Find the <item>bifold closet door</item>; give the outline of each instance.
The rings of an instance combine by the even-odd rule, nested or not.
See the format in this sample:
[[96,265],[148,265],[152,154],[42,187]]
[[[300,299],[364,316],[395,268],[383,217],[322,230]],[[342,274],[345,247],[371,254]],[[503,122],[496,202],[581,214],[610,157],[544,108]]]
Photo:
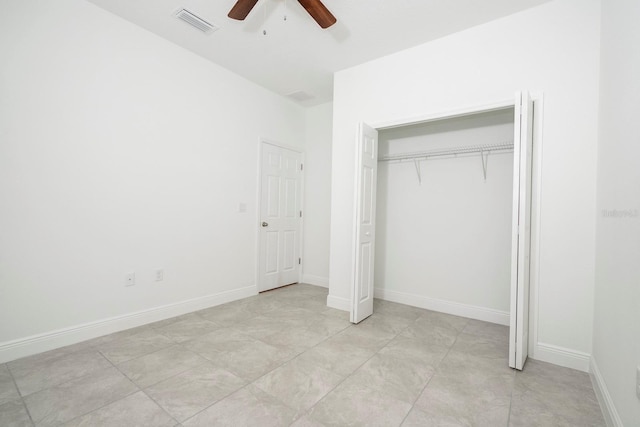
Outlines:
[[355,223],[355,265],[352,304],[350,315],[351,323],[358,323],[373,314],[374,282],[375,236],[376,193],[377,181],[378,135],[377,130],[361,122],[358,136],[357,161]]
[[533,137],[533,103],[528,93],[524,92],[517,94],[515,103],[514,150],[514,177],[513,196],[511,286],[509,360],[509,366],[522,371],[528,355],[529,307],[529,278],[531,233],[532,167]]

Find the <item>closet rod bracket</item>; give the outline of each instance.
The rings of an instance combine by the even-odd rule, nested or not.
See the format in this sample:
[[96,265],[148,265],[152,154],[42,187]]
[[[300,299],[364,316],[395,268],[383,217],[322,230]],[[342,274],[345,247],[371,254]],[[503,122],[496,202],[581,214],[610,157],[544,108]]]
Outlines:
[[417,175],[419,184],[420,186],[422,181],[421,178],[421,174],[420,161],[416,158],[413,159]]
[[490,152],[491,151],[484,152],[486,151],[482,150],[480,152],[482,164],[484,181],[486,184],[487,175],[487,171],[488,159]]

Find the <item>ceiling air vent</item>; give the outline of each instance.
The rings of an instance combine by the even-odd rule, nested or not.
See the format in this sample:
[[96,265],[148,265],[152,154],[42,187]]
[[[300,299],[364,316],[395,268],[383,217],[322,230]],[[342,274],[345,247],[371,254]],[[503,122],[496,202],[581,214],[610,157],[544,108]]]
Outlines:
[[175,16],[185,22],[206,34],[216,31],[218,28],[210,23],[194,14],[186,9],[183,9],[176,12]]
[[297,91],[295,91],[288,94],[286,96],[298,102],[302,102],[310,100],[314,98],[314,96],[308,93],[301,90]]

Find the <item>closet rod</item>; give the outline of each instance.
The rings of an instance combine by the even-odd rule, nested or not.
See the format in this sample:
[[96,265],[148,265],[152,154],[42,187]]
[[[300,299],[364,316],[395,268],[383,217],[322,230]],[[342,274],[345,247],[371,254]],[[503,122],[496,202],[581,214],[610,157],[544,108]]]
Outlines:
[[507,142],[507,143],[483,145],[479,145],[445,149],[441,149],[417,152],[405,153],[379,157],[378,161],[399,161],[415,159],[426,159],[430,157],[447,156],[454,156],[462,154],[466,154],[481,153],[485,154],[490,152],[503,151],[511,151],[514,147],[513,142]]

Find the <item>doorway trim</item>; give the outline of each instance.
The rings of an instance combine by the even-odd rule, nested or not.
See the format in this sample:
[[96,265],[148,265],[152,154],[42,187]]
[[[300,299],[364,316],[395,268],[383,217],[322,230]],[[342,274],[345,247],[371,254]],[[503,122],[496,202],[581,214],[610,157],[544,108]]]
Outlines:
[[[300,154],[301,158],[301,163],[305,164],[305,152],[299,147],[281,143],[268,138],[260,137],[257,149],[257,166],[255,207],[256,206],[253,222],[255,226],[256,233],[254,247],[255,252],[254,269],[254,279],[256,294],[260,293],[260,250],[261,240],[260,225],[262,221],[261,216],[262,178],[262,163],[263,149],[265,144],[292,151]],[[298,283],[300,283],[303,274],[304,260],[304,212],[305,174],[303,169],[301,177],[300,207],[303,212],[300,222],[299,242],[301,263],[298,278]]]
[[447,110],[431,113],[426,113],[421,115],[395,119],[390,121],[367,123],[378,131],[398,127],[408,126],[426,123],[439,120],[459,117],[509,108],[515,107],[514,98],[510,98],[490,103],[465,107],[457,109]]

